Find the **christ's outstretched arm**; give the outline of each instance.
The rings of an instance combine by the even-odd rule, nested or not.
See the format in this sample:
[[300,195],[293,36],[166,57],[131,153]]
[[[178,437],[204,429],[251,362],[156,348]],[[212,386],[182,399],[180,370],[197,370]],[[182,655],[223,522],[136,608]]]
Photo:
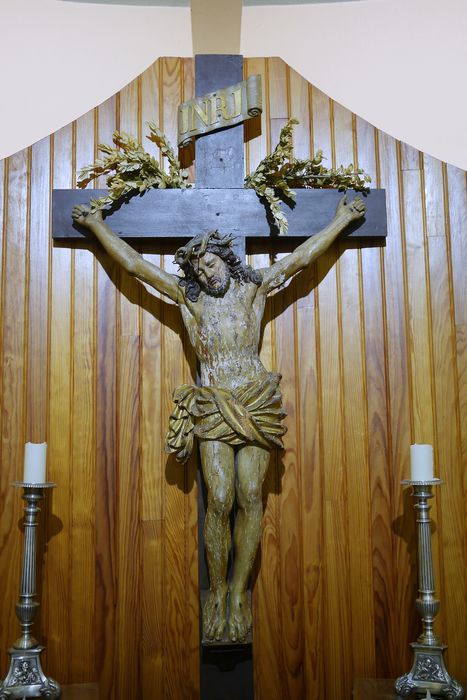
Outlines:
[[308,266],[324,252],[347,226],[351,222],[363,217],[366,209],[364,204],[358,196],[347,205],[345,195],[338,205],[334,219],[323,230],[309,238],[291,253],[275,263],[270,267],[261,270],[263,281],[258,291],[261,294],[267,294],[283,284],[296,273]]
[[111,257],[118,263],[131,275],[149,284],[157,290],[179,304],[185,302],[183,291],[179,284],[176,276],[168,273],[145,259],[115,233],[104,221],[100,211],[92,213],[88,205],[78,205],[73,208],[72,217],[77,223],[85,227],[93,233]]

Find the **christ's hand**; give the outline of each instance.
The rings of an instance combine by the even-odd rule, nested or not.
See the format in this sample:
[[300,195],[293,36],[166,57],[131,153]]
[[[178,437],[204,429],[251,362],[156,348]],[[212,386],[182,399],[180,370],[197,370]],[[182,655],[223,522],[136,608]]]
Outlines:
[[347,203],[347,198],[345,195],[340,201],[337,207],[336,212],[336,217],[340,216],[343,214],[348,218],[349,222],[354,221],[360,219],[364,216],[366,209],[365,205],[360,197],[356,196],[351,202]]
[[91,208],[87,205],[80,204],[74,207],[72,211],[72,217],[75,222],[87,228],[91,228],[92,224],[98,223],[102,223],[103,219],[102,212],[98,210],[94,212],[91,212]]

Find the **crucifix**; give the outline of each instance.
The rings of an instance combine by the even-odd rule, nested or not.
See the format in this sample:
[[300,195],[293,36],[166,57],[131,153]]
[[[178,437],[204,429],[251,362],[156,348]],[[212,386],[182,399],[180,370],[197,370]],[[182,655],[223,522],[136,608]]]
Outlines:
[[[282,446],[281,438],[285,431],[278,375],[264,367],[259,358],[260,325],[267,295],[314,261],[344,230],[357,238],[380,239],[386,235],[385,192],[373,189],[364,204],[359,197],[347,202],[337,190],[298,190],[296,206],[288,213],[290,231],[286,239],[298,245],[293,252],[263,270],[253,270],[244,263],[245,239],[275,233],[255,192],[244,188],[244,148],[243,123],[200,136],[196,142],[196,189],[149,190],[143,197],[135,197],[104,219],[99,211],[93,214],[82,198],[103,195],[104,191],[55,190],[53,201],[53,239],[80,238],[88,231],[95,235],[110,255],[130,273],[177,302],[199,362],[200,386],[184,385],[176,389],[165,447],[183,463],[190,456],[195,436],[199,443],[202,470],[209,497],[204,532],[210,584],[203,610],[203,637],[211,643],[225,639],[238,643],[248,638],[252,620],[247,588],[261,533],[262,500],[261,491],[271,449]],[[243,57],[235,55],[196,55],[196,94],[202,96],[243,80]],[[186,239],[176,250],[175,258],[184,276],[171,275],[147,261],[122,239],[153,238],[161,236]],[[231,543],[229,515],[235,500],[238,508],[234,533],[234,565],[231,579],[227,582],[227,564]]]

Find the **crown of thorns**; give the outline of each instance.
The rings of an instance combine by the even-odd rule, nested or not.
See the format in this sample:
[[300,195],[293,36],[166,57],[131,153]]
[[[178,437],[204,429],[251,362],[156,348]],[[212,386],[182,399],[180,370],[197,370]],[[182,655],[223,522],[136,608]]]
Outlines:
[[184,265],[192,259],[198,259],[205,254],[209,246],[224,247],[231,247],[235,236],[230,234],[222,235],[216,230],[201,234],[199,234],[189,241],[186,245],[179,248],[176,252],[174,262],[183,268]]

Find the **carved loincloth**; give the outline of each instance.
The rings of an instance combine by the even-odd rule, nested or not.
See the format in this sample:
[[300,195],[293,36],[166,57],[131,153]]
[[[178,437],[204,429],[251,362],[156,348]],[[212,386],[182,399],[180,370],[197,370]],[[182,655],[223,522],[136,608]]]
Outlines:
[[215,387],[201,387],[185,384],[177,388],[173,395],[175,406],[169,420],[169,430],[166,437],[166,452],[175,453],[177,461],[184,463],[189,459],[193,448],[194,437],[204,440],[218,440],[233,446],[253,444],[269,449],[273,447],[283,447],[281,437],[287,430],[281,422],[286,413],[282,410],[281,393],[279,388],[280,374],[270,373],[265,377],[252,381],[232,391]]

